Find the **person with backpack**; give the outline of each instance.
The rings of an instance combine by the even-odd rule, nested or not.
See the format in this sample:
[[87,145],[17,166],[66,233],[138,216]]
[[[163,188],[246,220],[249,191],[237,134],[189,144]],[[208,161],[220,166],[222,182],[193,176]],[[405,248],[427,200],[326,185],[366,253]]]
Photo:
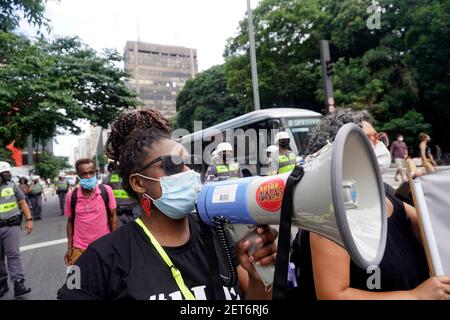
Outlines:
[[116,229],[116,201],[110,186],[97,183],[96,170],[96,166],[94,160],[88,158],[78,159],[75,165],[76,171],[79,178],[80,182],[78,187],[68,192],[65,205],[65,214],[68,218],[67,227],[68,249],[65,255],[64,260],[67,265],[73,265],[76,261],[91,243],[96,240]]

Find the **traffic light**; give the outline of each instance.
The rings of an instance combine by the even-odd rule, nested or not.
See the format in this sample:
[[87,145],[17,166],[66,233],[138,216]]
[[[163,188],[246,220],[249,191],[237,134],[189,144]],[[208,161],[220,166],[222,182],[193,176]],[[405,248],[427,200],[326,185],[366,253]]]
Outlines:
[[328,60],[326,62],[326,72],[327,76],[332,76],[333,74],[333,65],[332,61]]

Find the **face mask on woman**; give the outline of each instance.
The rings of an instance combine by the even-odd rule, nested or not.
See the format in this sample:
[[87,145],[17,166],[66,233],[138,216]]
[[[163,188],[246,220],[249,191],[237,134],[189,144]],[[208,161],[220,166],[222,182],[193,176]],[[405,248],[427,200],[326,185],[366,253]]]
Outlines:
[[374,149],[380,169],[382,175],[390,166],[391,162],[391,156],[390,152],[386,146],[383,142],[379,142],[375,145],[372,145]]
[[200,174],[192,170],[191,170],[168,176],[164,176],[159,179],[149,177],[139,174],[135,174],[141,177],[155,181],[159,181],[161,186],[162,194],[159,199],[154,199],[144,192],[144,197],[152,200],[154,205],[165,215],[173,219],[181,219],[191,212],[195,206],[195,190],[201,185],[200,180]]

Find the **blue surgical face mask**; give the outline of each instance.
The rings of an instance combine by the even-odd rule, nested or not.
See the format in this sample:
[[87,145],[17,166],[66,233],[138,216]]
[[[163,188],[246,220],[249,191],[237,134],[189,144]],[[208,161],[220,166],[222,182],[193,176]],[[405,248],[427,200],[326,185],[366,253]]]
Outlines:
[[90,178],[80,178],[80,185],[83,189],[88,190],[93,190],[95,187],[97,183],[97,179],[96,176],[94,176]]
[[146,197],[153,201],[153,204],[165,215],[173,219],[181,219],[191,212],[195,207],[195,190],[201,185],[200,180],[200,174],[192,170],[189,170],[173,175],[161,177],[160,179],[156,179],[138,174],[137,175],[144,178],[160,182],[162,193],[161,197],[158,199],[151,198],[148,194],[144,193],[144,197]]

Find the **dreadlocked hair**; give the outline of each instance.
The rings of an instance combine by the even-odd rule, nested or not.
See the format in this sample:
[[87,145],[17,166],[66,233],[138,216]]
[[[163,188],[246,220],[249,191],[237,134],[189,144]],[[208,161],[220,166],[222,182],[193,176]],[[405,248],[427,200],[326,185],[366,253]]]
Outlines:
[[144,165],[144,161],[153,143],[165,138],[170,139],[172,129],[168,121],[159,111],[153,110],[141,110],[122,113],[117,120],[114,121],[111,126],[111,133],[106,142],[105,147],[105,154],[111,159],[118,163],[118,170],[122,180],[122,185],[129,195],[137,199],[137,195],[132,188],[129,182],[129,178],[131,174],[137,172]]
[[338,108],[333,112],[328,114],[321,119],[319,124],[312,129],[308,135],[308,144],[306,148],[306,154],[312,154],[318,151],[326,145],[328,141],[333,142],[340,128],[347,123],[354,123],[360,126],[363,121],[366,121],[372,124],[374,120],[370,113],[365,110],[356,111],[349,108]]

